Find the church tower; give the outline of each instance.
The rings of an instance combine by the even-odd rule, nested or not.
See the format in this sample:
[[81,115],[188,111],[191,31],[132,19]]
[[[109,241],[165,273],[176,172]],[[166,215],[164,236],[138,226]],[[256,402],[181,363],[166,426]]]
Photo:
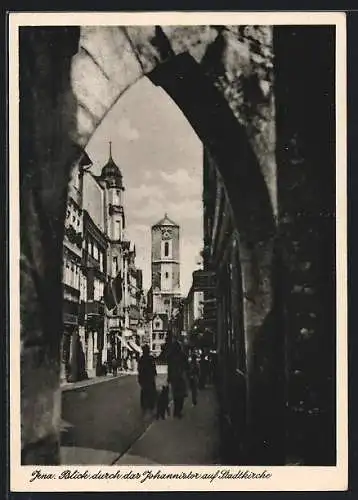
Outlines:
[[[110,141],[109,146],[109,157],[107,162],[103,167],[100,175],[97,180],[104,190],[104,215],[105,233],[108,241],[106,265],[105,273],[113,279],[119,275],[124,276],[124,237],[125,221],[123,193],[124,194],[123,177],[120,169],[113,159],[112,154],[112,146]],[[124,326],[122,306],[123,305],[121,300],[121,307],[116,307],[110,311],[106,311],[106,321],[107,345],[111,352],[112,357],[118,349],[116,337],[122,333]]]
[[122,270],[122,244],[124,239],[125,219],[123,204],[123,194],[124,190],[122,173],[119,168],[113,160],[111,142],[109,144],[109,159],[102,169],[101,174],[97,179],[104,190],[104,210],[105,232],[109,242],[107,258],[107,274],[114,279]]
[[122,173],[119,168],[113,160],[111,142],[109,144],[109,159],[102,169],[101,174],[97,179],[104,189],[105,193],[104,213],[105,231],[107,236],[112,245],[120,245],[123,239],[123,233],[125,225],[125,222],[123,206],[123,194],[124,190]]
[[151,339],[152,351],[154,355],[159,356],[164,346],[168,332],[170,318],[174,308],[178,305],[180,298],[180,227],[165,214],[164,218],[152,226],[151,230],[152,250],[151,260],[152,282],[151,290],[152,308],[152,330]]
[[177,299],[180,295],[180,227],[165,214],[164,218],[152,226],[151,230],[152,244],[152,282],[153,304],[153,313],[161,313],[166,314],[170,318]]

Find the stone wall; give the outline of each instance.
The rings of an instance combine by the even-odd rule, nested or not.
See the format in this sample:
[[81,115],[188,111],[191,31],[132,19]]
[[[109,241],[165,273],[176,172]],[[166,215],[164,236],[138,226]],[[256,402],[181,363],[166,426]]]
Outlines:
[[284,321],[286,350],[287,402],[287,448],[291,462],[299,460],[308,465],[333,465],[335,461],[335,343],[336,339],[335,298],[335,129],[334,109],[335,95],[334,33],[331,27],[281,27],[275,34],[277,127],[278,195],[280,217],[279,238],[282,260],[282,269],[279,278],[283,297]]
[[68,30],[64,28],[44,28],[39,30],[28,28],[20,28],[20,236],[21,240],[20,279],[21,349],[21,436],[23,464],[57,464],[59,459],[59,436],[60,402],[59,386],[60,368],[60,342],[62,331],[62,248],[67,187],[71,166],[78,155],[78,147],[72,143],[66,131],[73,130],[76,126],[75,114],[76,104],[70,85],[70,71],[71,57],[77,50],[77,30]]
[[79,104],[77,112],[78,123],[76,139],[79,144],[85,145],[103,117],[124,91],[144,74],[149,74],[160,64],[170,60],[177,55],[187,53],[197,62],[211,79],[226,101],[240,124],[244,125],[250,141],[259,161],[262,172],[268,187],[273,211],[276,213],[275,133],[274,116],[272,26],[146,26],[114,27],[92,26],[81,28],[80,49],[73,62],[72,69],[73,88]]

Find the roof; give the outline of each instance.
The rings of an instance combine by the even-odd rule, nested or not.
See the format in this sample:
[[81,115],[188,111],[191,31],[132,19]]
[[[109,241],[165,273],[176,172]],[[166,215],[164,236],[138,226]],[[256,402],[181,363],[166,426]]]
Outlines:
[[119,168],[115,162],[114,161],[112,156],[111,141],[109,144],[110,148],[109,153],[109,158],[106,164],[103,166],[101,174],[101,179],[105,179],[112,178],[116,180],[116,183],[117,187],[123,187],[122,178],[122,174]]
[[152,320],[153,321],[154,321],[158,318],[160,318],[162,321],[162,331],[168,329],[168,323],[169,319],[167,314],[165,313],[153,313]]
[[164,216],[162,219],[152,226],[152,227],[163,226],[171,226],[180,227],[175,222],[168,217],[167,213],[166,212]]

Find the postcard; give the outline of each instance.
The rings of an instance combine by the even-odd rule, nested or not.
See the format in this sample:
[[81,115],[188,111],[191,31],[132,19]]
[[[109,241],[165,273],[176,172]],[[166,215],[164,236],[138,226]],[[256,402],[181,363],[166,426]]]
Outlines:
[[344,12],[278,12],[24,13],[9,13],[10,289],[10,491],[237,491],[344,490],[348,488],[347,380],[346,121],[346,21]]

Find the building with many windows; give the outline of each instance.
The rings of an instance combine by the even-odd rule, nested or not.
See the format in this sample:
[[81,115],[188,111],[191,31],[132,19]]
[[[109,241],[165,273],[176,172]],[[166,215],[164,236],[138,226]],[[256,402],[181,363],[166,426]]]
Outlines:
[[83,177],[81,174],[83,168],[91,165],[91,161],[83,150],[81,158],[72,168],[68,189],[66,212],[64,226],[62,282],[63,284],[63,328],[61,378],[69,380],[81,378],[85,376],[85,366],[80,367],[78,361],[81,345],[79,342],[79,332],[81,321],[80,305],[83,294],[84,278],[82,270],[83,222],[83,214],[82,207],[83,199],[82,195],[83,189]]
[[68,380],[77,380],[102,374],[105,363],[111,364],[114,357],[119,363],[128,356],[137,357],[141,351],[137,328],[143,328],[144,304],[141,270],[137,269],[135,262],[136,255],[135,246],[125,238],[124,190],[122,174],[113,159],[110,145],[109,158],[98,177],[89,171],[92,164],[85,152],[83,158],[72,170],[72,176],[69,189],[65,227],[63,276],[64,302],[63,371],[62,376]]
[[81,303],[83,332],[81,336],[85,350],[86,368],[88,376],[93,376],[101,373],[101,365],[106,359],[105,326],[104,301],[103,297],[104,293],[104,289],[107,279],[107,265],[106,261],[107,241],[103,233],[90,216],[87,211],[83,211],[84,243],[82,259],[82,265],[84,277],[83,296]]

